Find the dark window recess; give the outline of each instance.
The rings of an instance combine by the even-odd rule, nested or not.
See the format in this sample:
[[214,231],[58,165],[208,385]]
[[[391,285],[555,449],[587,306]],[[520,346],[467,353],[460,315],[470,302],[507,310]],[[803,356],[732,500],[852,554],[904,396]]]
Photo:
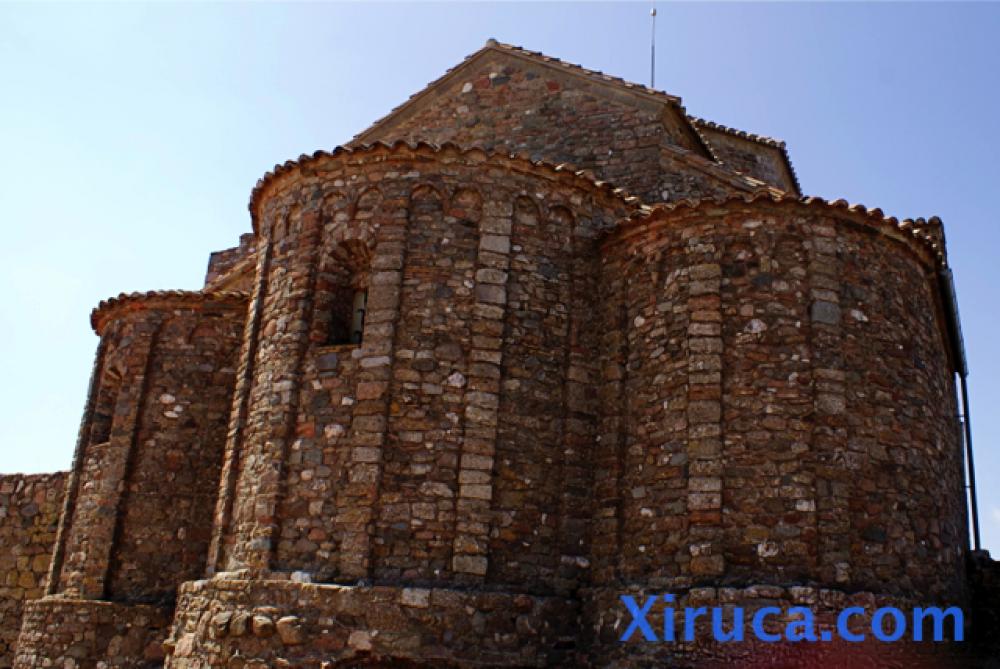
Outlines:
[[325,259],[318,286],[318,298],[317,307],[327,319],[325,345],[358,345],[362,342],[365,320],[371,262],[371,250],[361,239],[348,239],[337,243]]
[[91,421],[90,438],[90,444],[102,444],[110,440],[114,417],[114,413],[121,386],[121,376],[112,370],[107,370],[101,381]]
[[367,300],[367,291],[344,288],[336,291],[330,321],[327,340],[328,345],[360,344],[362,340]]

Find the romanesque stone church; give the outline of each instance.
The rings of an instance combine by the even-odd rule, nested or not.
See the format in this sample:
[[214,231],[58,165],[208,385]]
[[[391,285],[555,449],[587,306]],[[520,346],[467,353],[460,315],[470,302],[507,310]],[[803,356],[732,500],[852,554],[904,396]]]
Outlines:
[[[830,666],[855,656],[912,667],[976,666],[950,644],[723,644],[705,635],[674,643],[621,639],[630,620],[620,596],[675,595],[675,606],[811,607],[822,622],[845,607],[961,605],[971,619],[991,564],[971,561],[956,378],[966,367],[940,219],[896,221],[881,211],[803,195],[784,143],[693,117],[676,96],[493,40],[342,147],[300,156],[263,176],[249,196],[250,227],[236,247],[211,254],[203,290],[126,293],[99,304],[90,320],[99,342],[71,472],[63,475],[0,478],[5,589],[0,666],[73,668],[450,667]],[[649,627],[666,636],[673,623],[660,606],[648,610]]]

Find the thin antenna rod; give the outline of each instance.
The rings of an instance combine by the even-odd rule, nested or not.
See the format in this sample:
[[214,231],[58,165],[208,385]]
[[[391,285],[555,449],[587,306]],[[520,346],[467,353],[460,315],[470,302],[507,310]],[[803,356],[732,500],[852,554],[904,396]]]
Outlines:
[[657,14],[655,4],[655,0],[653,0],[650,13],[651,19],[651,79],[650,88],[655,88],[655,34],[656,16]]

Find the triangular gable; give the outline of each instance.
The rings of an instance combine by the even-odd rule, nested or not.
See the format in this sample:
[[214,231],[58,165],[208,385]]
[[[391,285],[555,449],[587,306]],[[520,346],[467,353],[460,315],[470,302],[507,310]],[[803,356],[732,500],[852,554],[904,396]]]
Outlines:
[[354,137],[350,144],[357,145],[386,139],[396,127],[428,105],[433,104],[440,94],[490,58],[510,59],[522,65],[526,64],[546,70],[558,78],[571,78],[575,86],[584,87],[615,100],[630,103],[648,109],[662,109],[664,120],[681,129],[684,136],[682,148],[711,160],[717,160],[710,145],[687,115],[679,97],[557,59],[511,45],[503,44],[491,39],[481,49],[465,58],[463,62],[451,69],[365,130]]
[[[711,145],[713,150],[720,161],[731,168],[763,180],[796,195],[802,194],[799,182],[784,141],[736,129],[704,119],[691,116],[689,119]],[[740,151],[732,145],[742,144],[746,151],[757,158],[757,164],[748,164],[739,158]]]

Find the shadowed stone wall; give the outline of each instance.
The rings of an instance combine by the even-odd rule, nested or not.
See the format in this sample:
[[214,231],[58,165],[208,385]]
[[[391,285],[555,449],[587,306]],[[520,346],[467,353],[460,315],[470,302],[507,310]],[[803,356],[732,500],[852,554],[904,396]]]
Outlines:
[[915,666],[961,666],[958,657],[924,643],[920,648],[829,647],[807,655],[783,646],[684,647],[637,643],[622,648],[619,592],[675,593],[681,603],[758,607],[809,596],[816,611],[832,612],[848,593],[866,592],[863,604],[873,607],[899,601],[968,606],[965,566],[967,538],[961,447],[953,372],[930,249],[879,216],[842,211],[825,203],[773,202],[768,199],[750,203],[739,200],[663,209],[618,228],[605,242],[601,300],[606,364],[600,454],[596,463],[593,590],[588,593],[588,624],[600,642],[593,655],[597,664],[628,656],[674,662],[728,658],[763,663],[800,657],[803,666],[818,666],[833,656],[913,659]]
[[0,668],[5,669],[12,665],[16,643],[21,624],[22,609],[26,601],[39,598],[44,594],[51,556],[62,506],[66,474],[61,472],[55,474],[13,475],[0,475],[0,583]]

